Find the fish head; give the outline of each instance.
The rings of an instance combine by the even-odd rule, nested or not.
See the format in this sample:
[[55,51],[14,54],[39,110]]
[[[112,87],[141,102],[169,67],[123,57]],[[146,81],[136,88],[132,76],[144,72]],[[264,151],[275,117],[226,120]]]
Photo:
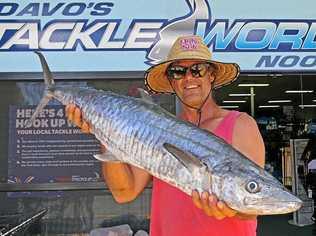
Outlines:
[[251,162],[251,165],[244,166],[233,165],[231,166],[227,165],[222,168],[221,176],[216,180],[222,182],[217,186],[221,186],[220,189],[215,189],[215,192],[219,192],[219,194],[231,208],[243,213],[253,215],[265,215],[284,214],[296,211],[301,207],[302,201],[286,189],[282,184],[266,171],[258,166],[254,165]]

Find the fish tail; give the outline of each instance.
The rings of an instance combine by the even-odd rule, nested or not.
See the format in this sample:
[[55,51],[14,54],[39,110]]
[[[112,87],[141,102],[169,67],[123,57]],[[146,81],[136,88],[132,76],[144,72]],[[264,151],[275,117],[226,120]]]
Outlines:
[[43,96],[40,102],[36,108],[34,113],[33,113],[31,118],[27,121],[26,125],[29,126],[30,126],[38,115],[49,102],[53,97],[53,92],[55,85],[55,83],[51,72],[45,59],[45,58],[41,52],[37,51],[34,52],[39,56],[39,57],[43,71],[43,75],[45,84],[45,88]]
[[37,51],[34,52],[39,56],[39,57],[43,71],[44,81],[47,88],[55,87],[54,86],[55,83],[51,72],[45,58],[41,52]]

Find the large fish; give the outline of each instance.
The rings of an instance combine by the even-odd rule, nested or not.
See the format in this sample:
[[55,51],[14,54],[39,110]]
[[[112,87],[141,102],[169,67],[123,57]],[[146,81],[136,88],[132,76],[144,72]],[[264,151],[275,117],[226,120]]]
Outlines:
[[128,163],[143,169],[190,195],[193,190],[213,192],[220,200],[225,201],[231,208],[243,213],[259,215],[288,213],[298,210],[302,203],[300,199],[290,193],[272,176],[220,138],[187,122],[181,121],[154,103],[140,99],[120,95],[107,91],[102,91],[85,87],[68,87],[55,85],[50,71],[43,55],[38,52],[44,72],[44,78],[46,85],[45,95],[38,106],[30,121],[31,123],[51,98],[55,98],[65,105],[73,103],[82,110],[83,118],[91,124],[92,132],[100,142],[106,146],[108,153],[94,156],[104,161],[117,160]]

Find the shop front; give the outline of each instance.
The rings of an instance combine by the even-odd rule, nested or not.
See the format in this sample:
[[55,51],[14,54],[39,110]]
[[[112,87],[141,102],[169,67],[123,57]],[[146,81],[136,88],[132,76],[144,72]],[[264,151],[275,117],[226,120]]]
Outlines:
[[[218,104],[224,108],[249,113],[256,121],[264,139],[266,150],[266,169],[288,188],[303,199],[305,204],[301,211],[288,216],[280,235],[290,232],[301,232],[305,235],[312,235],[313,226],[297,227],[312,224],[311,218],[314,211],[313,199],[316,195],[315,181],[311,181],[315,168],[311,161],[316,158],[312,141],[316,133],[316,82],[316,28],[315,3],[307,0],[298,7],[295,2],[277,3],[270,0],[260,3],[246,0],[239,3],[224,1],[199,0],[127,1],[122,0],[85,2],[67,0],[39,2],[13,0],[0,3],[0,125],[2,132],[0,143],[0,233],[44,209],[46,214],[40,215],[41,221],[24,228],[32,235],[93,235],[94,229],[111,227],[128,224],[132,231],[149,230],[151,190],[151,184],[135,202],[123,205],[115,203],[109,190],[103,180],[100,162],[92,157],[100,151],[100,143],[91,135],[84,134],[66,119],[64,106],[53,100],[31,127],[26,122],[41,99],[44,88],[43,77],[39,60],[34,51],[41,51],[48,63],[57,84],[68,86],[88,86],[134,97],[140,97],[138,88],[144,88],[144,72],[152,65],[157,64],[165,59],[172,44],[179,35],[200,35],[211,51],[213,60],[238,63],[240,67],[239,79],[213,92]],[[153,95],[154,101],[175,115],[179,108],[177,99],[173,95]],[[258,235],[272,235],[268,225],[260,222],[259,218]],[[292,220],[293,226],[287,223],[287,219]]]

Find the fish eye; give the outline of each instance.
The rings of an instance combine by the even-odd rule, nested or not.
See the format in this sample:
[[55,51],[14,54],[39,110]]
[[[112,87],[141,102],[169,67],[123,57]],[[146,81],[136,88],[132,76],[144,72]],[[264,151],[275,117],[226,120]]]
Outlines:
[[256,193],[260,191],[259,184],[255,181],[249,181],[246,185],[246,190],[250,193]]

